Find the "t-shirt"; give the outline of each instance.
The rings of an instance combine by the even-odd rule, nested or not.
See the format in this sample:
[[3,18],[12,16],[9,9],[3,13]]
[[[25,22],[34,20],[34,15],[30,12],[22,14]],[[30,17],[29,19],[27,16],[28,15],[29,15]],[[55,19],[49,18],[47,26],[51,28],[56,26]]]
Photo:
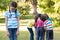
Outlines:
[[29,28],[35,27],[34,26],[35,21],[33,20],[34,21],[30,21],[28,25]]
[[44,23],[44,25],[47,31],[48,30],[53,30],[52,22],[50,20],[46,20]]
[[38,27],[36,28],[44,27],[44,22],[41,20],[37,20],[36,26]]
[[[18,26],[18,22],[17,17],[21,16],[19,15],[21,14],[17,11],[15,15],[15,12],[11,12],[11,13],[8,11],[5,13],[5,17],[9,18],[8,19],[7,21],[8,23],[7,22],[8,28],[17,28]],[[11,15],[11,18],[10,16]]]

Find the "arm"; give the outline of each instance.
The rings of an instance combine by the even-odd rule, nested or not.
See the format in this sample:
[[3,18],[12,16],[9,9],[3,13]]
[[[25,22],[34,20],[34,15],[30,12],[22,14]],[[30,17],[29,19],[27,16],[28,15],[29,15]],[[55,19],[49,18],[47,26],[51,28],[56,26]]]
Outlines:
[[8,24],[7,26],[8,22],[8,18],[7,17],[5,18],[6,28],[7,35],[9,38],[10,34],[8,30]]
[[8,22],[8,18],[6,17],[5,17],[6,29],[7,33],[8,31],[8,24],[7,26]]
[[19,33],[19,17],[17,17],[18,25],[18,26],[16,34],[18,37]]
[[17,10],[17,18],[18,24],[17,33],[18,35],[19,29],[19,23],[20,25],[19,20],[20,14]]
[[19,17],[17,18],[18,22],[18,26],[17,31],[19,31],[19,23],[20,25],[19,21]]

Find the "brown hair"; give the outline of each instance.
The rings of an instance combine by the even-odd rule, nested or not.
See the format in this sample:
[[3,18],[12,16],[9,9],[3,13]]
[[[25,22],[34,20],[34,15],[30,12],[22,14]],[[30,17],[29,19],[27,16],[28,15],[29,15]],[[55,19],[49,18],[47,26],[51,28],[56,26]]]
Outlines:
[[[11,2],[11,3],[9,7],[10,17],[11,19],[11,14],[10,7],[11,6],[15,8],[17,8],[17,3],[15,2]],[[16,16],[17,9],[15,9],[15,14]],[[17,16],[16,17],[17,19]]]
[[15,9],[17,7],[17,3],[15,2],[11,2],[10,6],[14,7]]
[[38,17],[41,18],[41,14],[37,14],[36,16],[35,14],[35,22],[37,22]]
[[37,22],[38,16],[36,14],[35,19],[35,24]]
[[43,14],[47,17],[45,18],[48,19],[50,17],[46,14]]
[[45,15],[43,13],[41,16],[41,19],[43,22],[47,19]]

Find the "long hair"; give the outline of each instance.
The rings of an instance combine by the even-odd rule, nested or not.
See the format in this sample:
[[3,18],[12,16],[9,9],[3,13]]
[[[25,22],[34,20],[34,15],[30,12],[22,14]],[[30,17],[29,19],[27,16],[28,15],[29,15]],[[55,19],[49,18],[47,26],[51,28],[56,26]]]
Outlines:
[[41,19],[44,23],[45,20],[47,20],[47,16],[43,14],[41,15]]
[[35,22],[37,22],[39,16],[40,18],[41,16],[41,14],[37,14],[35,17]]
[[44,15],[45,15],[48,20],[49,16],[45,13]]
[[36,14],[35,19],[35,24],[37,22],[38,16]]
[[11,2],[11,3],[9,7],[10,17],[11,19],[12,14],[11,16],[10,6],[11,6],[15,8],[15,17],[17,17],[16,14],[17,16],[16,12],[17,14],[17,8],[16,10],[17,6],[17,3],[15,2]]

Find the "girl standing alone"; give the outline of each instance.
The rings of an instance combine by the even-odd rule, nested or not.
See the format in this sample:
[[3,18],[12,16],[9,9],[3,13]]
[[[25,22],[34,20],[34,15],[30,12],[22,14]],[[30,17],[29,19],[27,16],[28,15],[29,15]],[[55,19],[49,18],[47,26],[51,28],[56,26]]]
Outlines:
[[5,17],[6,25],[7,35],[9,38],[9,40],[17,40],[17,37],[19,33],[19,18],[20,14],[17,10],[17,3],[16,2],[12,2],[9,6],[9,10],[7,12],[6,10]]

